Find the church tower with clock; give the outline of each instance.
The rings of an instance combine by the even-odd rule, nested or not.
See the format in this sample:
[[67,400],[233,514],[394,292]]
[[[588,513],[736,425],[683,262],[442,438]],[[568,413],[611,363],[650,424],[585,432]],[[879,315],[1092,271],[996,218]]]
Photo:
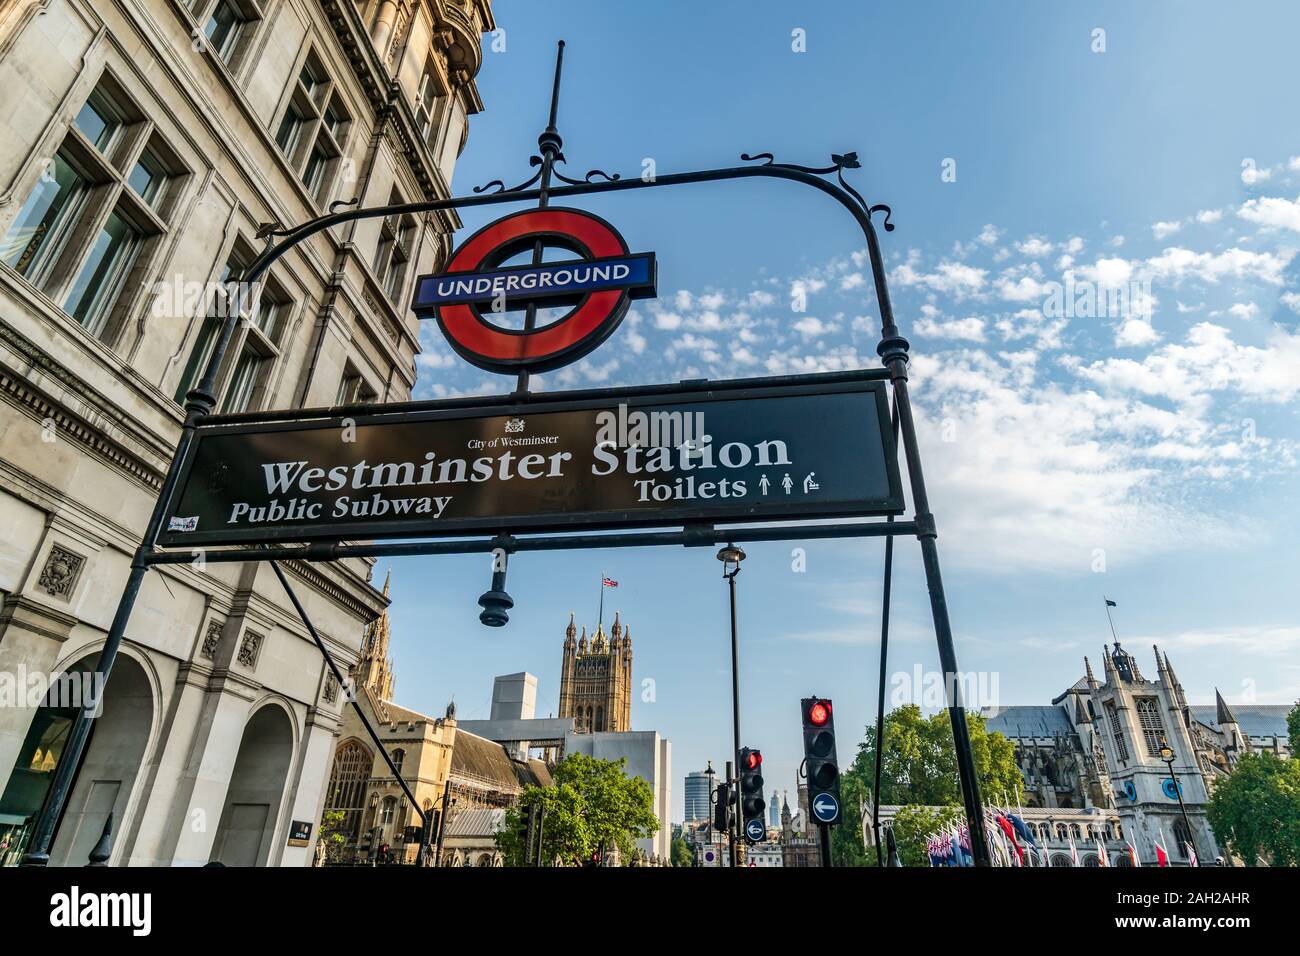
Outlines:
[[631,729],[632,645],[629,628],[625,630],[617,612],[608,637],[599,623],[589,642],[585,625],[580,636],[572,613],[567,627],[563,650],[558,717],[574,717],[576,731],[582,733],[609,731],[623,732]]

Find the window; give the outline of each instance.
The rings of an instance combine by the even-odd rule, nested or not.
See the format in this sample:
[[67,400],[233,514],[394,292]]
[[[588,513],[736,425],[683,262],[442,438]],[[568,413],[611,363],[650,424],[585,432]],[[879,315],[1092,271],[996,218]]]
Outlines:
[[102,330],[107,308],[120,285],[121,278],[129,268],[142,240],[141,232],[132,227],[119,211],[114,211],[101,229],[64,302],[65,311],[96,335]]
[[137,161],[127,181],[133,190],[147,203],[153,207],[160,197],[167,178],[167,173],[162,163],[150,148],[146,148]]
[[318,57],[313,51],[308,56],[294,84],[284,114],[276,128],[275,141],[311,195],[323,205],[331,191],[335,173],[340,163],[347,132],[350,125],[350,116]]
[[65,310],[68,315],[98,337],[111,344],[124,326],[133,293],[139,293],[148,256],[164,233],[178,192],[172,188],[186,172],[176,155],[111,73],[105,72],[88,95],[57,150],[42,169],[0,245],[0,259]]
[[[407,215],[392,215],[382,221],[380,236],[376,251],[375,270],[380,283],[390,301],[397,303],[400,299],[412,253],[412,246],[417,229],[414,217]],[[389,204],[401,204],[404,200],[395,189],[389,198]]]
[[392,754],[393,761],[399,774],[401,773],[403,764],[405,757],[405,751],[399,748],[394,750]]
[[1165,736],[1157,699],[1153,697],[1137,697],[1135,701],[1139,724],[1148,754],[1158,756],[1161,748],[1161,743]]
[[254,391],[257,386],[266,359],[251,347],[245,347],[241,352],[225,394],[220,410],[226,413],[235,413],[249,410],[252,402]]
[[96,149],[106,153],[114,137],[123,125],[123,117],[104,92],[97,89],[88,99],[74,121],[74,125]]
[[1188,849],[1192,842],[1191,834],[1185,821],[1181,818],[1176,818],[1172,825],[1172,831],[1174,846],[1170,848],[1174,856],[1180,859],[1188,859]]
[[266,277],[257,289],[248,289],[238,281],[255,257],[252,246],[240,237],[235,243],[221,271],[209,302],[205,303],[204,316],[174,395],[177,403],[183,403],[187,393],[197,385],[209,363],[225,319],[233,312],[243,318],[229,345],[227,357],[217,375],[218,409],[225,414],[258,409],[264,404],[272,370],[280,353],[278,343],[285,330],[293,302],[275,276]]
[[345,370],[336,399],[336,405],[347,405],[373,402],[377,400],[377,393],[366,384],[362,376],[349,364]]
[[191,10],[206,42],[207,47],[228,65],[234,65],[252,36],[252,27],[261,17],[259,0],[191,0]]
[[57,244],[61,230],[75,214],[78,204],[85,196],[87,182],[64,153],[58,153],[54,158],[27,199],[7,233],[3,247],[3,261],[24,276],[32,278]]
[[395,797],[386,797],[381,806],[381,825],[386,828],[391,827],[394,819],[397,802]]
[[1118,760],[1127,761],[1129,757],[1122,728],[1114,702],[1107,699],[1104,703],[1104,707],[1111,730]]
[[446,113],[447,93],[445,84],[434,60],[431,56],[426,62],[425,70],[413,105],[420,136],[433,151],[443,125]]
[[364,804],[365,787],[370,775],[373,759],[370,751],[358,742],[351,740],[340,745],[337,749],[327,790],[326,807],[332,810],[343,810],[345,815],[341,829],[353,842],[359,833]]

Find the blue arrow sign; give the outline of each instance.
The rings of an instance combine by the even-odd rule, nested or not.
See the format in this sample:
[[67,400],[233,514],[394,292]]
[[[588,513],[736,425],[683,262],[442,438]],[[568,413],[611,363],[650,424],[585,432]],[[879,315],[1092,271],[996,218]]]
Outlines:
[[756,842],[761,841],[766,835],[766,831],[764,826],[758,818],[751,818],[746,824],[746,834],[749,839]]
[[840,812],[839,803],[831,793],[822,793],[817,795],[812,804],[812,812],[818,821],[825,824],[833,823],[838,819]]

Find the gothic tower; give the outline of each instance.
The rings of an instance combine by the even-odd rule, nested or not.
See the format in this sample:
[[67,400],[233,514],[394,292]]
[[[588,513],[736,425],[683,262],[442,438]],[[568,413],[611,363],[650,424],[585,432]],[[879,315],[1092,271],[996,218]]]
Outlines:
[[622,731],[630,730],[630,717],[632,674],[632,644],[629,630],[625,630],[617,611],[608,638],[599,624],[589,644],[585,626],[577,639],[577,629],[572,612],[566,631],[563,652],[558,717],[574,717],[576,732]]
[[[1208,795],[1190,725],[1190,713],[1181,687],[1166,657],[1155,651],[1159,680],[1144,680],[1134,657],[1117,644],[1105,649],[1105,682],[1098,682],[1089,670],[1089,689],[1096,732],[1102,746],[1114,798],[1126,839],[1136,841],[1142,860],[1155,860],[1154,844],[1157,840],[1168,849],[1172,863],[1187,861],[1186,842],[1193,842],[1200,860],[1207,862],[1220,852],[1205,816]],[[1172,774],[1159,753],[1165,743],[1173,752]],[[1190,837],[1179,804],[1179,791],[1191,823]]]
[[[362,651],[354,671],[356,686],[368,686],[380,701],[392,701],[395,684],[392,659],[389,655],[390,625],[387,607],[379,617],[366,626],[362,640]],[[386,600],[390,595],[391,573],[389,568],[382,592]]]

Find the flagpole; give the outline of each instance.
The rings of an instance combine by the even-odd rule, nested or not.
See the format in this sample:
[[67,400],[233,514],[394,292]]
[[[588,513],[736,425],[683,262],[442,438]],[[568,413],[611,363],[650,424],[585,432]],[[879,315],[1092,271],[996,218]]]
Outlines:
[[1109,625],[1112,632],[1113,641],[1117,644],[1118,640],[1113,623],[1113,620],[1110,612],[1111,604],[1108,598],[1103,594],[1103,599]]
[[605,589],[604,580],[605,582],[605,576],[602,570],[599,588],[600,592],[598,615],[598,623],[597,632],[599,632],[603,622],[603,593]]

